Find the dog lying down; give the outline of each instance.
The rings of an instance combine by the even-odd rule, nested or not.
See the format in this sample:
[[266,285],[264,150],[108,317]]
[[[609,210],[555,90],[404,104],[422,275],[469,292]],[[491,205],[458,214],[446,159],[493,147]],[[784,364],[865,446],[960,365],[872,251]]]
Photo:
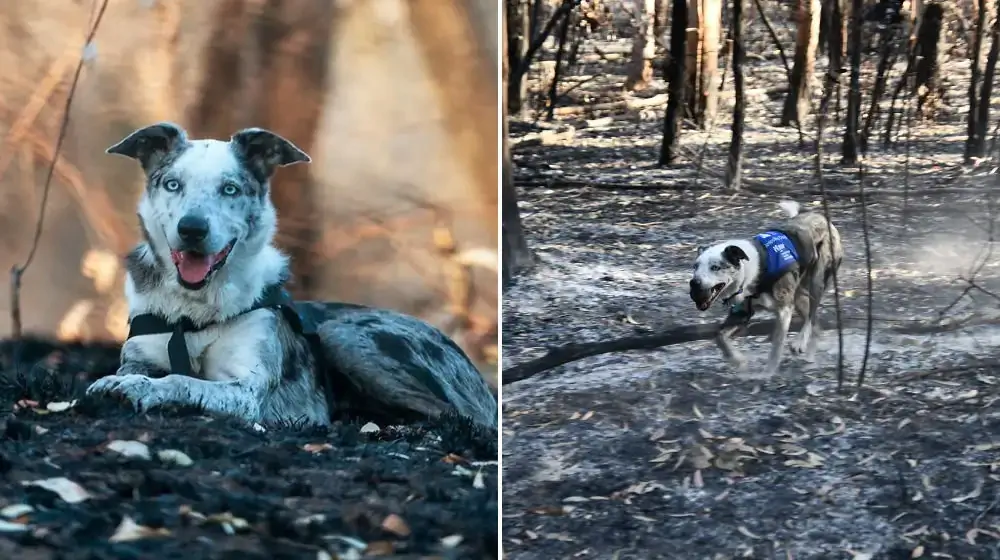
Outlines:
[[820,330],[817,310],[831,279],[842,263],[844,254],[839,232],[823,215],[813,212],[799,213],[799,203],[784,201],[779,204],[790,219],[779,227],[757,235],[751,239],[726,240],[699,251],[690,285],[690,296],[700,311],[707,311],[716,300],[729,307],[729,313],[715,339],[726,359],[739,371],[746,369],[745,357],[733,347],[732,338],[739,330],[745,328],[753,314],[755,305],[775,313],[776,319],[771,339],[772,346],[765,374],[773,376],[778,370],[794,309],[798,311],[805,323],[792,350],[813,362]]
[[255,128],[238,131],[227,141],[188,139],[186,132],[172,123],[161,123],[135,131],[106,152],[137,159],[146,174],[146,187],[137,208],[144,239],[126,258],[126,297],[129,305],[130,333],[121,350],[121,364],[115,375],[99,379],[88,388],[88,394],[115,394],[142,410],[168,405],[198,405],[206,411],[239,417],[247,422],[328,424],[333,416],[346,411],[374,420],[404,422],[456,412],[483,426],[497,427],[498,403],[476,368],[458,346],[438,329],[413,317],[390,311],[340,303],[292,302],[282,287],[289,278],[288,259],[273,244],[277,221],[268,183],[276,167],[311,161],[309,157],[289,141],[269,131]]

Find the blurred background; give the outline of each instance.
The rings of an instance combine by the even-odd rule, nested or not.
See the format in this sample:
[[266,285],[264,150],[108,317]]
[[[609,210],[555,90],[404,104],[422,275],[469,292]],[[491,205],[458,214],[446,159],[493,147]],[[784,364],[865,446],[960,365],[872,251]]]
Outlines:
[[[56,160],[45,222],[34,261],[24,274],[20,297],[24,330],[83,340],[123,339],[127,332],[121,259],[138,239],[135,205],[143,184],[136,163],[104,154],[104,149],[139,127],[167,119],[184,126],[192,137],[228,138],[238,128],[266,127],[290,139],[312,156],[313,164],[280,169],[271,186],[280,221],[279,244],[293,256],[295,298],[349,301],[392,308],[421,317],[453,336],[495,385],[497,329],[498,26],[496,2],[481,0],[109,0],[94,42],[83,47],[102,0],[37,0],[5,3],[0,20],[0,108],[0,269],[23,263],[31,248],[46,175],[52,160],[70,86],[82,53],[87,57],[73,100],[68,134]],[[0,337],[12,331],[10,298],[0,298]]]

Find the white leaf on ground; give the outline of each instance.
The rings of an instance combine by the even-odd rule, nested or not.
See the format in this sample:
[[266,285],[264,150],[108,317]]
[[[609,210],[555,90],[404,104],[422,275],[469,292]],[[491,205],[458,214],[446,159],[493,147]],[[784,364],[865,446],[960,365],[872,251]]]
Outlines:
[[23,532],[28,530],[28,526],[16,523],[3,520],[0,520],[0,533],[4,533]]
[[368,422],[361,427],[360,433],[367,434],[376,434],[380,432],[380,427],[376,424],[372,422]]
[[140,458],[148,461],[151,457],[148,446],[138,441],[132,440],[113,440],[107,445],[107,449],[120,454],[126,457],[133,458]]
[[109,538],[109,542],[125,542],[139,540],[152,537],[170,535],[169,531],[165,528],[154,529],[149,527],[137,524],[132,518],[126,515],[122,519],[114,534]]
[[34,511],[33,507],[27,504],[13,504],[0,509],[0,515],[8,519],[16,518],[25,515]]
[[475,476],[473,480],[473,487],[477,489],[485,489],[485,484],[484,479],[482,471],[478,471]]
[[455,548],[464,540],[463,536],[457,534],[453,534],[442,538],[440,542],[446,548]]
[[78,484],[64,477],[57,477],[53,478],[25,482],[21,483],[26,486],[37,486],[55,493],[63,500],[69,503],[80,503],[92,497],[87,490]]
[[69,409],[73,407],[77,404],[77,399],[69,402],[51,402],[46,405],[46,410],[53,412],[61,412]]
[[172,463],[184,467],[190,466],[193,464],[193,460],[186,454],[181,451],[173,449],[165,449],[157,452],[157,456],[160,461],[166,463]]

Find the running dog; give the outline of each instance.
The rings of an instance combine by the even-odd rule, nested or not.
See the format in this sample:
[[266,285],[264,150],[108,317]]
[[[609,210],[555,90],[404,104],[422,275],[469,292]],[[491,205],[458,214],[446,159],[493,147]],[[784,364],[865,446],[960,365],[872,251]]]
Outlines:
[[707,311],[717,300],[729,307],[729,314],[717,334],[716,341],[724,356],[738,371],[746,368],[745,358],[733,347],[732,336],[747,325],[754,311],[754,302],[777,316],[771,339],[772,346],[765,374],[772,375],[778,371],[793,313],[796,309],[805,321],[796,343],[790,347],[810,361],[814,360],[820,327],[817,310],[830,281],[842,263],[844,254],[839,231],[819,213],[809,212],[800,214],[798,203],[787,201],[779,204],[790,219],[780,227],[758,234],[754,238],[723,241],[699,251],[690,285],[690,296],[699,311]]
[[293,302],[282,287],[289,278],[288,259],[273,244],[277,226],[276,210],[269,197],[269,181],[277,167],[310,162],[308,154],[277,134],[257,127],[238,131],[228,141],[189,139],[185,131],[173,123],[159,123],[135,131],[105,152],[137,159],[145,173],[146,185],[137,209],[144,240],[126,256],[126,296],[129,308],[130,333],[121,350],[121,363],[116,374],[94,381],[87,394],[114,394],[141,410],[170,405],[195,405],[206,411],[239,417],[249,423],[299,423],[327,425],[336,413],[349,411],[387,422],[407,422],[454,412],[493,429],[498,424],[498,403],[480,374],[462,350],[441,331],[415,318],[391,311],[341,303]]

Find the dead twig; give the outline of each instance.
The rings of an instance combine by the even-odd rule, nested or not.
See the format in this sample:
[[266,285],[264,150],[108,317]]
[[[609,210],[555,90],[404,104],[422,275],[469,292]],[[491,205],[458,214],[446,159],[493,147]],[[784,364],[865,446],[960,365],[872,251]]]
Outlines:
[[[681,325],[655,334],[629,336],[611,340],[586,343],[571,343],[548,349],[543,356],[529,360],[503,370],[501,380],[504,385],[523,380],[565,364],[603,354],[639,350],[649,350],[714,338],[720,327],[716,324]],[[937,321],[927,322],[915,321],[908,325],[885,329],[884,331],[899,334],[924,335],[950,332],[969,327],[1000,324],[1000,317],[991,316],[966,319],[944,323]],[[735,336],[768,336],[773,332],[774,319],[752,322]],[[869,324],[871,316],[863,318],[842,318],[842,328],[860,328]],[[801,329],[802,321],[797,317],[790,328],[790,333]],[[821,327],[825,330],[834,329],[837,325],[821,320]]]
[[[71,108],[75,93],[86,59],[85,52],[79,52],[77,65],[67,97],[59,133],[43,187],[38,219],[29,253],[23,265],[11,267],[11,316],[14,339],[20,339],[22,335],[20,300],[20,288],[23,274],[32,263],[37,250],[44,223],[45,213],[52,180],[55,173],[60,151],[68,128]],[[102,0],[83,45],[82,51],[91,46],[107,7],[108,0]]]

